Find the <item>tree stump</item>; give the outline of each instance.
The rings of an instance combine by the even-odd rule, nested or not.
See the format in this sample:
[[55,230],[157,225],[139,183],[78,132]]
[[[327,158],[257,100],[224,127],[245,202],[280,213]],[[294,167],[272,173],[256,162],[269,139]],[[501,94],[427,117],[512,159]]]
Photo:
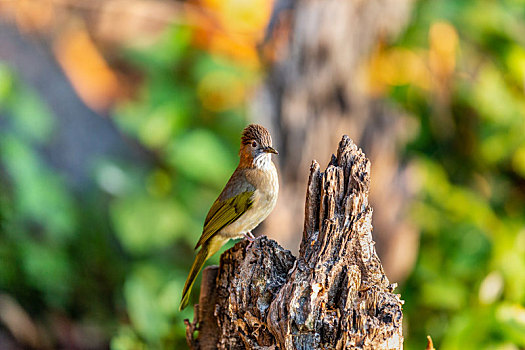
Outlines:
[[[188,344],[194,349],[403,349],[402,324],[402,299],[392,292],[397,285],[389,283],[375,250],[371,232],[372,209],[368,202],[370,179],[370,162],[349,137],[343,136],[337,152],[332,158],[326,170],[322,173],[316,160],[312,163],[306,197],[304,230],[298,259],[272,240],[259,236],[247,250],[247,242],[241,241],[221,256],[219,269],[212,267],[204,274],[201,292],[201,304],[192,325],[188,323]],[[196,328],[200,333],[195,340],[192,331]]]

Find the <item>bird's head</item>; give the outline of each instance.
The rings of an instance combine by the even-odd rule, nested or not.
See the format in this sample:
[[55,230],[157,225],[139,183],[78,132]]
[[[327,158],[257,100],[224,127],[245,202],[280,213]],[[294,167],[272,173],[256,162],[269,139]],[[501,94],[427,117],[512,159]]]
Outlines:
[[272,141],[271,136],[267,129],[260,125],[254,124],[249,124],[243,131],[241,139],[240,156],[241,164],[248,167],[259,166],[264,166],[265,162],[270,161],[270,154],[279,154],[272,146]]

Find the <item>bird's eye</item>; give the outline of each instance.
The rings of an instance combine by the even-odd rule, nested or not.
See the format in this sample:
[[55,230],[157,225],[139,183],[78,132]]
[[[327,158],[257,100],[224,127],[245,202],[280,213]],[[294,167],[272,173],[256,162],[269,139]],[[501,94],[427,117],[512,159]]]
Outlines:
[[251,142],[253,143],[251,144],[253,148],[257,147],[257,143],[255,140]]

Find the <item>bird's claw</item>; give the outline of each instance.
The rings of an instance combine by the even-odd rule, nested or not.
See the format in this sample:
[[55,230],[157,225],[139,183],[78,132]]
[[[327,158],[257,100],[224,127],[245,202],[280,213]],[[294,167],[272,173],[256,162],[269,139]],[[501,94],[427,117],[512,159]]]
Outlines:
[[248,250],[251,246],[255,239],[254,235],[250,232],[252,231],[249,231],[243,234],[245,238],[245,239],[249,241],[248,245],[246,246],[246,250]]
[[243,233],[243,234],[245,238],[246,239],[251,242],[253,242],[255,240],[255,236],[250,232],[252,231],[247,231],[249,232]]

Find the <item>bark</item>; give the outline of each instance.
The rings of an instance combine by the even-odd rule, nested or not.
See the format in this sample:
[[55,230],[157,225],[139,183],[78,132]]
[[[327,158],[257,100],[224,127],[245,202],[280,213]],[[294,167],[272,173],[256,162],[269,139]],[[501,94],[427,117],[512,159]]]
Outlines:
[[198,339],[193,339],[193,330],[187,321],[189,346],[195,349],[402,349],[402,300],[393,291],[396,284],[390,284],[376,253],[372,236],[372,209],[368,202],[370,179],[370,162],[348,137],[344,136],[326,170],[322,173],[316,160],[312,163],[307,191],[304,228],[299,257],[295,258],[274,241],[260,236],[248,249],[246,241],[241,241],[222,255],[217,273],[204,273],[200,299],[204,306],[196,314],[195,326],[199,331]]

